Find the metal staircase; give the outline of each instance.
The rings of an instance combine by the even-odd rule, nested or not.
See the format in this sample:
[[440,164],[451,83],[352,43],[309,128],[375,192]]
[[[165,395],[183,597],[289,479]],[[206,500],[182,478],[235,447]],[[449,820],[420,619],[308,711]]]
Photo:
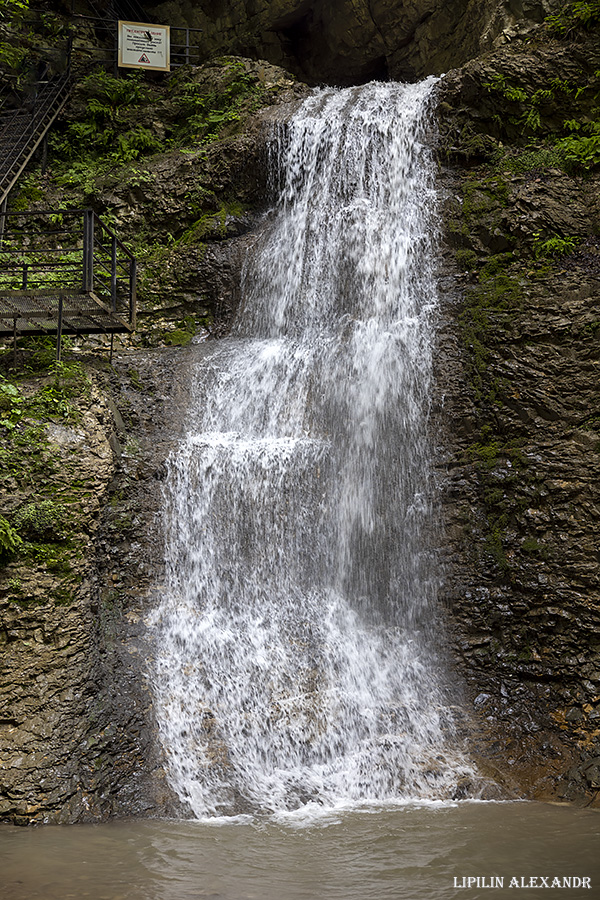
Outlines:
[[4,203],[10,191],[50,128],[52,124],[68,100],[71,86],[71,76],[69,66],[67,71],[47,81],[37,83],[35,97],[24,106],[16,110],[0,114],[0,209],[5,210]]

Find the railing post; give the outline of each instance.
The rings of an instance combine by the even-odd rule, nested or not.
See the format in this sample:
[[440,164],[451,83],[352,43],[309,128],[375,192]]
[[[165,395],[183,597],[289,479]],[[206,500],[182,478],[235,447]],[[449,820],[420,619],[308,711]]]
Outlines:
[[112,311],[116,313],[117,305],[117,240],[115,235],[111,239],[111,293]]
[[63,294],[59,292],[58,311],[57,333],[56,344],[56,361],[60,363],[61,359],[62,333],[63,319]]
[[7,215],[7,211],[8,195],[7,193],[0,205],[0,245],[1,247],[4,237],[5,226]]
[[129,297],[129,323],[133,330],[135,330],[136,324],[136,293],[137,271],[137,263],[135,258],[132,258],[130,264],[130,274]]
[[189,27],[185,29],[185,60],[187,66],[190,62],[190,31]]
[[92,292],[94,275],[93,270],[94,244],[94,213],[92,209],[84,210],[83,231],[83,283],[82,288],[84,292]]
[[23,266],[22,283],[22,289],[23,291],[27,290],[28,286],[28,264],[24,262]]
[[118,20],[115,24],[114,36],[113,57],[113,73],[114,77],[119,77],[119,27]]
[[43,138],[42,142],[41,163],[41,172],[43,176],[46,172],[47,165],[48,143],[48,137],[46,132]]

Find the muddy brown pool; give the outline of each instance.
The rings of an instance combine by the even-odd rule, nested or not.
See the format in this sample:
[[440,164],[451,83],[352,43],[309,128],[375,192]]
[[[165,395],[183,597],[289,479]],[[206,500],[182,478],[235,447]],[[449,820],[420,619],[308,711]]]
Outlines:
[[593,810],[532,803],[468,803],[447,806],[413,805],[391,808],[306,813],[277,821],[240,820],[210,824],[194,821],[153,820],[108,823],[103,825],[27,828],[4,827],[0,832],[0,897],[4,900],[199,900],[396,900],[449,900],[453,898],[600,898],[600,814]]

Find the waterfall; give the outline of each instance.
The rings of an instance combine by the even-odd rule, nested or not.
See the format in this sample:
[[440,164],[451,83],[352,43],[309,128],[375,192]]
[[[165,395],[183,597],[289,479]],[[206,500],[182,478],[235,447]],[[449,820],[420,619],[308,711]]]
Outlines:
[[453,721],[432,639],[438,571],[430,540],[433,524],[428,418],[431,388],[436,224],[432,157],[426,144],[433,79],[417,85],[382,84],[314,91],[274,139],[274,170],[279,181],[278,201],[246,265],[242,285],[243,300],[230,338],[199,347],[186,436],[171,459],[166,501],[167,583],[156,617],[155,706],[172,785],[196,816],[252,811],[289,811],[312,801],[323,805],[408,798],[448,798],[472,773],[453,741]]

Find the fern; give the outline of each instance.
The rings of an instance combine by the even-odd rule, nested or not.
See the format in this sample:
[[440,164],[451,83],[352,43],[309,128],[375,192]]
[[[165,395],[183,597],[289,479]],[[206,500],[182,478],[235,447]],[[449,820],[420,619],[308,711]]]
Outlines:
[[17,532],[4,517],[0,516],[0,559],[10,556],[18,552],[23,546],[23,541]]
[[590,30],[600,23],[600,0],[576,0],[576,2],[567,4],[559,13],[548,16],[545,21],[551,31],[559,37],[567,37],[574,31],[579,28],[586,30]]

